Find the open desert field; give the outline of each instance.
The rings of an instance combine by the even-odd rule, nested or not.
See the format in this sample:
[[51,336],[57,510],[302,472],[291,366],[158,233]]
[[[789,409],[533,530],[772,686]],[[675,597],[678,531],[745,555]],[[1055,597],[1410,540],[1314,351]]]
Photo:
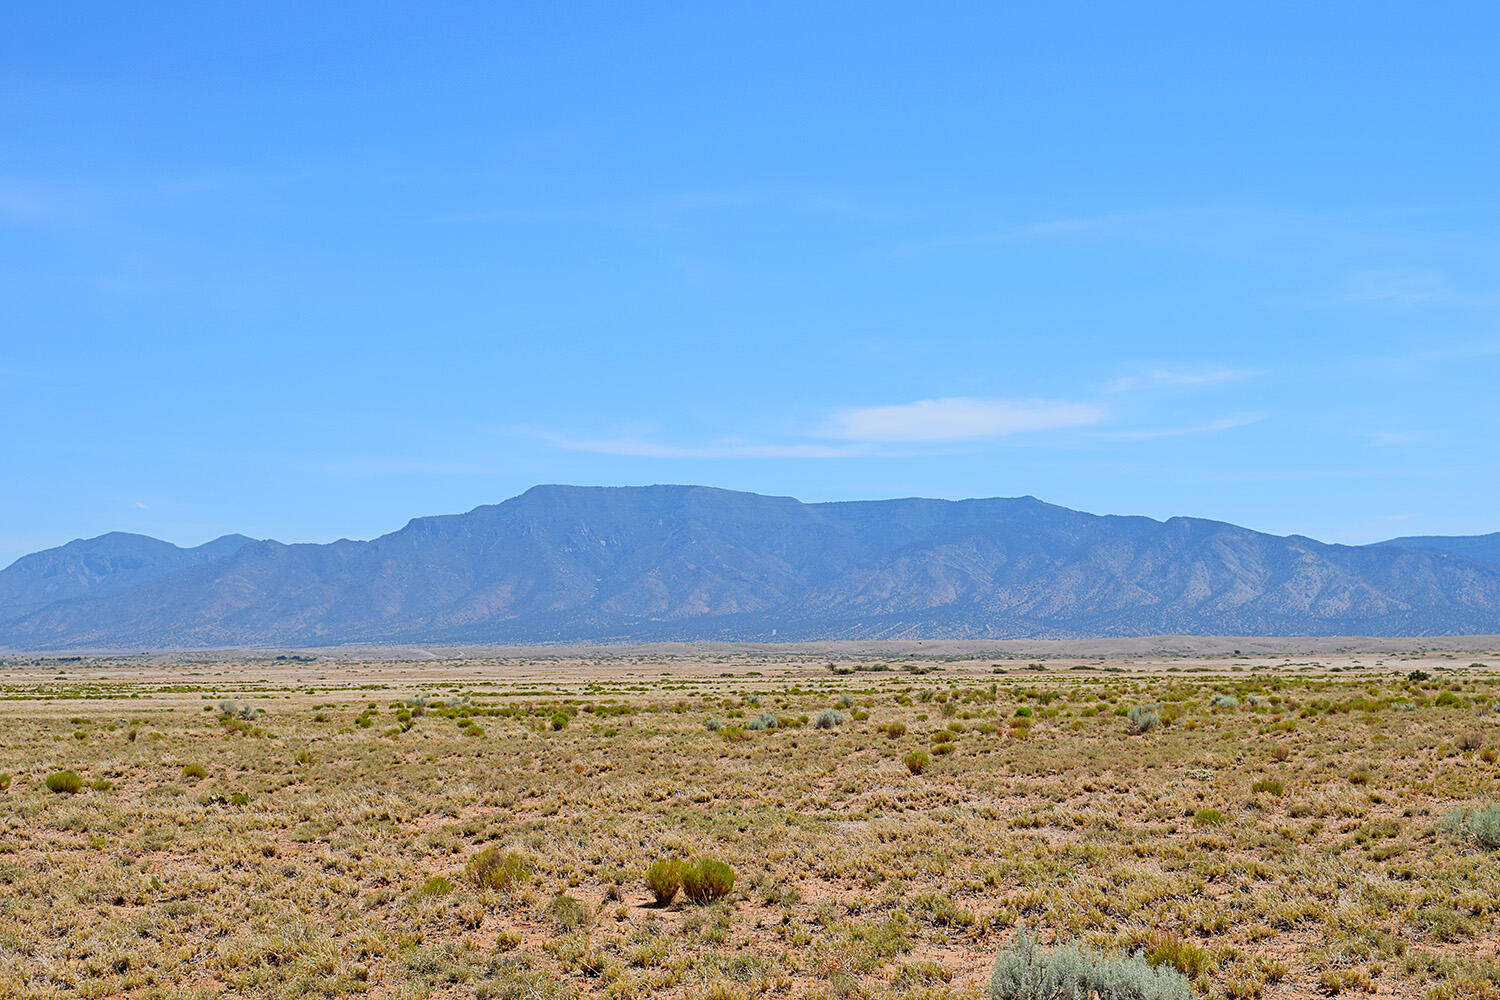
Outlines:
[[1070,942],[1182,972],[1196,997],[1500,998],[1500,649],[1436,640],[1354,644],[1209,640],[1151,644],[915,644],[315,654],[6,659],[1,665],[0,994],[7,997],[345,997],[528,998],[985,997],[993,961],[1024,925],[1046,948]]

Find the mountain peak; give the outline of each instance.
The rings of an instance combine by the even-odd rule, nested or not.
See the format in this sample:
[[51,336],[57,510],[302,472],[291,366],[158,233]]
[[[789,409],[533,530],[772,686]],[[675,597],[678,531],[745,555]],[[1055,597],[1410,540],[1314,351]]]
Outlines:
[[1333,547],[1306,538],[1281,538],[1206,519],[1091,515],[1026,496],[955,501],[916,499],[805,504],[795,499],[689,485],[594,487],[549,484],[464,514],[417,518],[399,531],[372,540],[286,546],[228,535],[191,550],[123,532],[36,553],[0,574],[0,645],[15,648],[138,648],[367,642],[485,643],[725,638],[1038,637],[1162,634],[1364,634],[1500,632],[1500,565],[1426,546]]

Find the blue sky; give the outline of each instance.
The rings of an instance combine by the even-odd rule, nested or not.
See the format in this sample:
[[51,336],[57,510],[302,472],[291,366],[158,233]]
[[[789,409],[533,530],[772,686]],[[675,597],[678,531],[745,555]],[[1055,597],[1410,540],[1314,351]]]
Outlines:
[[295,542],[374,536],[417,516],[497,502],[537,483],[700,483],[813,499],[1030,495],[1089,511],[1204,516],[1335,541],[1500,530],[1500,172],[1494,4],[486,4],[26,5],[9,13],[0,67],[0,468],[0,559],[116,528],[193,544],[230,530]]

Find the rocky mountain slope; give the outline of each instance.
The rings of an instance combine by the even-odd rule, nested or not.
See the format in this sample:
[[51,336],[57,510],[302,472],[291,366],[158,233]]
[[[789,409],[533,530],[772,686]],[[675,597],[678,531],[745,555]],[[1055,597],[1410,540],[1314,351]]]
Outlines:
[[140,567],[48,590],[25,585],[40,578],[28,560],[57,559],[69,546],[24,558],[0,574],[0,593],[10,597],[0,614],[0,648],[130,648],[428,642],[467,643],[687,639],[1112,636],[1153,634],[1394,635],[1500,632],[1500,566],[1427,547],[1329,545],[1298,536],[1278,537],[1215,521],[1090,515],[1026,498],[949,501],[913,499],[821,504],[699,487],[596,488],[549,486],[465,514],[420,518],[379,539],[315,545],[242,540],[223,544],[217,556],[150,572]]

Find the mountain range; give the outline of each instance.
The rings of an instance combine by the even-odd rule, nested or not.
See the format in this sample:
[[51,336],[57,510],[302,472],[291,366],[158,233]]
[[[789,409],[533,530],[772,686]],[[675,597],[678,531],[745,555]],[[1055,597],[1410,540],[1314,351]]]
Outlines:
[[713,639],[990,638],[1152,635],[1415,635],[1500,633],[1500,535],[1401,538],[1366,546],[1334,545],[1188,517],[1097,516],[1023,497],[951,501],[912,499],[806,504],[793,499],[691,486],[596,487],[540,486],[512,499],[462,514],[419,518],[375,540],[292,545],[231,534],[188,550],[141,535],[113,533],[24,556],[0,573],[0,649],[132,649],[430,643],[483,644]]

